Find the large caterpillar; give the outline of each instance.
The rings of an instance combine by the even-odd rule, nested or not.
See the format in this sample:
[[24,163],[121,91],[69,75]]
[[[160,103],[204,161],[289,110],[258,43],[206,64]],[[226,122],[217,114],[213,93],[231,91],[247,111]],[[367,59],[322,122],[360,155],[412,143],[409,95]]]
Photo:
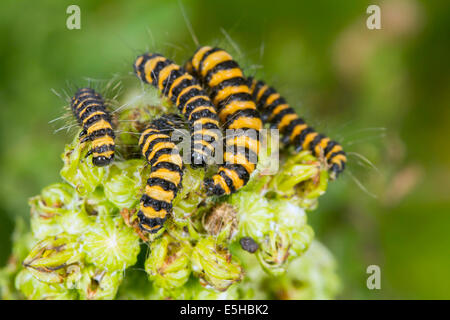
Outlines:
[[222,49],[205,46],[198,49],[190,60],[186,62],[185,68],[200,79],[201,83],[208,89],[212,101],[217,108],[220,120],[224,129],[240,130],[225,139],[226,149],[224,155],[225,164],[219,167],[218,173],[211,178],[205,180],[205,186],[209,194],[221,195],[234,193],[248,182],[251,173],[255,170],[259,148],[259,131],[262,127],[262,122],[258,111],[252,98],[250,89],[241,69],[237,62],[233,60],[231,55]]
[[263,121],[270,123],[272,128],[277,128],[283,136],[282,141],[285,144],[293,144],[297,152],[301,150],[310,150],[315,156],[324,155],[329,166],[329,169],[332,174],[332,178],[335,178],[344,170],[347,159],[342,147],[338,142],[334,141],[322,134],[317,133],[313,128],[307,125],[303,119],[298,116],[294,109],[290,107],[286,101],[274,88],[270,87],[262,81],[257,81],[249,77],[248,82],[251,87],[252,94],[257,106],[261,113]]
[[106,109],[103,99],[100,94],[89,88],[80,88],[71,99],[71,108],[77,120],[83,129],[80,135],[81,143],[88,141],[92,141],[92,146],[87,155],[93,154],[92,161],[95,166],[105,166],[112,162],[114,158],[115,143],[114,142],[115,135],[112,128],[110,115]]
[[138,57],[135,62],[134,67],[135,73],[142,81],[152,85],[159,89],[162,94],[171,100],[189,123],[191,131],[192,145],[192,154],[191,165],[195,167],[202,167],[206,165],[214,154],[217,141],[219,140],[219,124],[217,115],[214,107],[209,98],[195,78],[170,60],[159,54],[145,54]]
[[140,137],[139,144],[142,154],[151,166],[151,173],[146,185],[144,193],[140,200],[140,209],[138,213],[139,225],[144,232],[155,233],[161,229],[168,215],[172,210],[172,202],[181,186],[183,171],[183,164],[182,159],[175,144],[171,140],[171,135],[174,129],[181,126],[181,118],[174,114],[169,114],[152,121],[148,127],[143,131]]

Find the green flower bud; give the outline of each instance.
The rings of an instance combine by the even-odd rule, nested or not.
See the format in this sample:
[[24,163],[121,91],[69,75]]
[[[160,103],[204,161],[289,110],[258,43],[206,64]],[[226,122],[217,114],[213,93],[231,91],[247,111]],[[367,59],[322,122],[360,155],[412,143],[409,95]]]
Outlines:
[[288,200],[280,199],[271,199],[269,202],[271,206],[273,212],[275,213],[276,217],[277,224],[286,228],[291,231],[295,231],[299,228],[307,223],[307,217],[304,209],[300,207],[293,202]]
[[270,183],[269,188],[274,190],[278,194],[285,197],[291,197],[298,193],[300,197],[306,197],[309,193],[313,192],[309,199],[317,197],[325,192],[326,184],[325,185],[325,189],[323,189],[325,181],[320,181],[322,177],[321,174],[321,167],[320,162],[307,151],[303,151],[288,159],[281,168],[279,172],[275,175]]
[[205,198],[204,194],[201,193],[202,183],[205,175],[205,171],[200,169],[193,169],[189,166],[186,166],[183,175],[182,187],[179,191],[176,197],[173,202],[173,220],[178,223],[182,223],[189,219],[193,214],[197,213],[196,210],[198,206]]
[[107,199],[116,206],[121,209],[126,208],[130,209],[135,207],[138,203],[144,186],[149,175],[150,166],[145,166],[145,161],[141,160],[128,160],[123,162],[115,162],[110,166],[108,178],[104,183],[104,192]]
[[75,191],[72,186],[64,183],[57,183],[50,185],[43,189],[41,193],[42,199],[41,199],[44,203],[47,208],[47,212],[52,213],[51,208],[56,209],[55,213],[58,213],[58,209],[68,205],[71,202],[75,195],[74,193]]
[[237,261],[232,261],[232,256],[228,250],[217,245],[215,240],[212,236],[201,239],[195,246],[192,255],[191,261],[194,274],[201,278],[202,284],[210,286],[219,291],[224,291],[234,283],[240,281],[243,277],[243,269]]
[[90,149],[90,143],[79,144],[79,135],[76,135],[74,140],[70,145],[66,145],[65,152],[61,155],[64,165],[60,172],[61,177],[70,184],[75,187],[78,193],[83,196],[93,192],[96,188],[100,184],[107,169],[104,167],[93,166],[92,161],[92,155],[86,157],[87,153]]
[[65,279],[65,284],[66,288],[71,289],[77,289],[79,286],[80,281],[82,277],[82,272],[84,265],[76,264],[72,264],[74,265],[70,265],[67,269],[67,275]]
[[41,195],[34,197],[29,200],[29,204],[31,207],[31,226],[34,236],[39,239],[42,239],[48,236],[53,236],[61,233],[63,229],[60,223],[60,218],[71,210],[75,190],[70,185],[62,183],[57,183],[48,186],[42,190]]
[[284,273],[286,268],[285,263],[289,255],[289,251],[291,244],[290,236],[288,229],[276,227],[268,233],[260,244],[260,249],[255,253],[263,269],[271,275],[278,276]]
[[66,184],[55,184],[44,189],[42,195],[30,199],[31,211],[31,226],[34,236],[39,239],[42,239],[49,236],[54,236],[64,232],[70,234],[79,234],[83,232],[92,221],[82,205],[82,201],[75,197],[68,197],[66,192],[64,202],[50,202],[46,199],[45,194],[53,193],[53,195],[58,192],[68,190],[74,191],[73,188]]
[[261,132],[260,139],[260,150],[258,154],[258,162],[255,171],[252,173],[248,182],[240,191],[259,193],[266,188],[272,177],[272,176],[278,172],[279,162],[279,156],[278,152],[279,148],[279,138],[278,134],[274,135],[272,134],[272,130],[265,130]]
[[84,211],[91,217],[97,217],[97,219],[106,217],[110,217],[119,214],[118,209],[110,202],[106,198],[102,188],[98,188],[93,193],[89,195],[89,198],[85,198],[83,203]]
[[123,279],[123,272],[119,271],[109,272],[97,268],[93,266],[89,266],[83,269],[82,276],[79,285],[78,292],[81,300],[110,300],[115,297],[121,283]]
[[125,270],[128,266],[136,264],[137,256],[140,250],[138,235],[130,228],[124,224],[122,217],[119,216],[114,218],[106,217],[97,220],[96,224],[91,224],[88,229],[83,235],[83,250],[86,254],[86,260],[99,268],[112,272],[118,270]]
[[205,213],[203,216],[203,221],[202,221],[204,229],[211,235],[213,235],[218,243],[227,243],[236,235],[238,227],[237,213],[233,206],[227,203],[222,203],[212,209],[209,213]]
[[83,255],[79,245],[73,237],[66,235],[60,235],[53,237],[49,237],[36,244],[24,261],[23,264],[29,271],[32,274],[41,281],[49,283],[62,283],[69,274],[73,272],[72,265],[78,265],[82,263]]
[[338,292],[339,288],[339,282],[336,273],[335,263],[329,252],[321,244],[314,240],[307,252],[299,258],[294,258],[290,263],[286,265],[286,273],[275,278],[270,274],[264,272],[260,267],[255,255],[246,254],[242,254],[242,251],[236,251],[242,261],[246,271],[246,276],[243,282],[238,284],[239,295],[240,299],[284,299],[293,300],[327,299],[334,298]]
[[296,231],[291,233],[291,242],[292,244],[289,253],[289,258],[293,258],[301,255],[307,251],[314,238],[314,231],[311,226],[307,225],[303,225]]
[[195,241],[200,240],[201,236],[194,225],[194,222],[190,219],[184,222],[177,222],[172,219],[168,219],[165,223],[165,227],[168,234],[169,234],[174,238],[179,241]]
[[289,253],[289,259],[303,254],[307,250],[314,236],[313,230],[307,223],[307,217],[304,209],[296,205],[294,201],[278,199],[271,199],[269,202],[276,217],[276,224],[278,228],[288,234],[290,246]]
[[321,244],[317,241],[313,241],[308,251],[302,257],[294,259],[289,266],[286,275],[279,282],[275,284],[275,291],[282,295],[281,297],[285,299],[333,299],[340,290],[340,282],[336,272],[336,263],[330,252]]
[[313,210],[317,208],[318,204],[318,197],[324,194],[327,188],[329,177],[328,171],[322,168],[317,179],[308,180],[304,184],[300,184],[296,189],[297,193],[296,199],[295,199],[298,205],[309,210]]
[[245,192],[239,192],[232,195],[230,202],[238,211],[239,227],[239,233],[240,237],[251,237],[257,242],[261,241],[265,234],[269,232],[271,224],[273,223],[274,215],[271,210],[270,204],[267,199],[255,193]]
[[192,249],[189,242],[178,242],[167,234],[166,234],[151,243],[150,248],[150,254],[145,262],[145,269],[149,276],[149,279],[158,287],[169,289],[183,286],[187,281],[191,272],[190,263],[190,257]]
[[94,222],[95,218],[88,215],[83,206],[80,206],[76,209],[70,210],[60,217],[59,222],[64,232],[68,234],[74,235],[78,235],[84,233],[90,225]]
[[39,281],[32,273],[30,273],[28,269],[23,269],[17,276],[15,280],[15,285],[16,289],[20,291],[27,299],[34,300],[72,300],[77,298],[76,291],[72,290],[67,290],[63,284],[51,284]]

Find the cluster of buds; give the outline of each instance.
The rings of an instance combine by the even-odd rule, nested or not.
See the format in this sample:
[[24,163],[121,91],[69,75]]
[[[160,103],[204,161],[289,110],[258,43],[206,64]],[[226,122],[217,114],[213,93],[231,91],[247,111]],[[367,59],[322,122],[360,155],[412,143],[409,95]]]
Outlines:
[[[307,222],[306,211],[316,208],[318,197],[326,191],[328,177],[327,172],[318,160],[308,152],[301,152],[286,159],[275,174],[267,174],[272,163],[263,156],[248,184],[230,197],[207,197],[201,186],[206,171],[185,166],[182,187],[173,202],[173,213],[158,233],[151,235],[142,233],[136,223],[136,214],[150,168],[144,159],[135,158],[138,134],[150,119],[171,110],[152,93],[135,96],[131,90],[128,108],[118,111],[114,120],[118,128],[117,154],[121,155],[108,167],[95,167],[87,152],[89,147],[79,143],[78,135],[66,147],[62,157],[64,165],[60,172],[63,182],[52,184],[43,189],[40,195],[30,199],[31,215],[31,230],[26,229],[25,224],[18,222],[13,251],[7,266],[0,270],[1,298],[54,299],[219,299],[270,298],[332,298],[337,291],[334,261],[324,247],[314,240],[314,232]],[[301,288],[295,288],[296,279],[309,285]],[[289,272],[292,265],[301,268],[302,272]]]

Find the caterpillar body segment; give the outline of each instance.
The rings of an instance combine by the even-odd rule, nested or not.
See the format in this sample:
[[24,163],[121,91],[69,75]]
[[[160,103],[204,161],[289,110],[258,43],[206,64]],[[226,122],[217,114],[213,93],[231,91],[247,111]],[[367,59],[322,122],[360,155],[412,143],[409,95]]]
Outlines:
[[262,81],[258,81],[249,77],[248,81],[253,97],[261,114],[263,121],[269,123],[271,127],[279,129],[284,144],[289,144],[294,146],[297,152],[301,150],[310,150],[314,156],[322,155],[326,158],[332,178],[336,178],[345,168],[347,157],[341,145],[322,134],[318,133],[304,121],[286,101],[274,88],[270,87]]
[[155,233],[161,229],[165,221],[172,210],[172,202],[181,186],[183,171],[183,164],[182,159],[175,144],[171,140],[171,135],[175,128],[182,128],[182,119],[177,115],[173,114],[169,114],[153,120],[140,136],[139,145],[142,154],[151,166],[150,174],[143,194],[140,201],[140,209],[138,213],[139,225],[144,232]]
[[183,115],[188,122],[191,130],[192,150],[192,160],[191,165],[195,167],[203,167],[208,164],[214,155],[219,131],[219,123],[216,110],[209,97],[194,77],[172,61],[159,54],[144,54],[137,58],[134,65],[134,69],[137,76],[144,82],[152,85],[158,89],[165,97],[169,98]]
[[71,108],[78,122],[84,128],[80,134],[81,142],[91,141],[92,146],[87,155],[93,154],[92,161],[95,166],[105,166],[111,163],[114,159],[115,143],[114,141],[115,137],[111,122],[111,117],[105,106],[102,96],[94,90],[90,88],[80,88],[71,99]]
[[248,183],[251,173],[255,170],[259,148],[259,132],[262,128],[263,124],[258,111],[252,97],[250,89],[241,69],[237,62],[233,60],[231,55],[222,49],[205,46],[198,49],[190,60],[186,62],[185,68],[199,79],[210,95],[212,101],[217,109],[220,122],[225,130],[235,130],[234,134],[226,133],[224,160],[225,164],[219,167],[218,173],[211,178],[205,180],[205,186],[209,194],[220,195],[234,193]]

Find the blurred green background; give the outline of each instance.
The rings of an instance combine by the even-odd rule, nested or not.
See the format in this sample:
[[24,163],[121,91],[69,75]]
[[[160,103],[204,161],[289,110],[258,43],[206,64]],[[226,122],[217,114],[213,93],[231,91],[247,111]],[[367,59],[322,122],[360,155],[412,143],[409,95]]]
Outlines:
[[[450,299],[450,199],[449,195],[450,153],[447,142],[450,132],[450,72],[449,67],[450,3],[446,1],[413,1],[407,0],[369,1],[354,0],[340,1],[184,1],[185,11],[201,44],[223,44],[234,49],[248,74],[255,74],[275,86],[312,125],[342,142],[350,157],[348,169],[339,180],[330,184],[328,193],[321,198],[319,209],[308,214],[318,238],[326,244],[337,258],[343,286],[340,298],[355,299],[411,298]],[[49,124],[50,120],[62,116],[64,102],[51,92],[51,88],[61,92],[69,87],[66,83],[86,85],[85,77],[108,80],[114,73],[129,78],[135,56],[145,50],[160,51],[182,63],[195,49],[178,1],[24,1],[8,0],[3,2],[0,14],[0,222],[0,265],[4,265],[10,252],[10,238],[15,217],[29,215],[27,199],[48,184],[59,180],[60,156],[64,146],[72,137],[64,131],[54,134],[54,130],[65,125],[64,121]],[[366,9],[371,3],[381,6],[381,30],[368,30]],[[68,30],[66,8],[74,3],[81,7],[81,30]],[[379,265],[381,269],[381,290],[368,290],[366,285],[368,265]]]

